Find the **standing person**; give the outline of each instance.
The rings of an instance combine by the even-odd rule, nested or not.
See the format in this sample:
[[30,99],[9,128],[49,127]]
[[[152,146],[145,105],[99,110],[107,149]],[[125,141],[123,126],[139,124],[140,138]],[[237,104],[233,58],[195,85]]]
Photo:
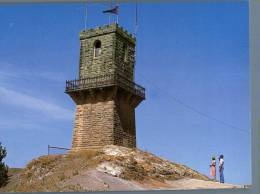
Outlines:
[[224,183],[224,157],[225,156],[221,155],[219,157],[219,169],[220,179],[220,183]]
[[210,172],[211,178],[212,176],[215,181],[216,179],[216,158],[213,156],[211,159],[210,170]]

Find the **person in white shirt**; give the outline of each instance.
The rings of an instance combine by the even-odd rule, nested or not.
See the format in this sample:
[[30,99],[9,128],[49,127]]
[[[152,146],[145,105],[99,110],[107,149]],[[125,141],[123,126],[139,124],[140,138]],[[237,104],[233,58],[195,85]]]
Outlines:
[[220,183],[224,183],[224,157],[225,156],[221,155],[219,157],[219,171],[220,179]]

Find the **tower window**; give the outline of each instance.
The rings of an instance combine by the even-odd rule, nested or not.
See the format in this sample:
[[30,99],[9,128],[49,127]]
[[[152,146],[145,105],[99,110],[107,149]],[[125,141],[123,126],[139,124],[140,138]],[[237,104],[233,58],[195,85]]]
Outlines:
[[123,46],[123,55],[124,59],[123,57],[125,63],[126,61],[127,63],[128,55],[128,49],[127,44],[124,43]]
[[98,57],[99,55],[100,57],[101,51],[101,42],[102,41],[99,40],[95,41],[94,46],[94,58]]

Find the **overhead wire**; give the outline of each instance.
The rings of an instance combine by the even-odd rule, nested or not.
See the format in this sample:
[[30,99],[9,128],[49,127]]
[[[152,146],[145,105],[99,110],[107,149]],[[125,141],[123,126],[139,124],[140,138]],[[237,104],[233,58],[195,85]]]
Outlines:
[[250,132],[250,130],[240,128],[234,125],[222,120],[212,116],[204,112],[203,112],[196,108],[184,102],[175,96],[173,95],[168,91],[163,90],[162,88],[158,86],[152,81],[148,79],[143,75],[141,73],[137,73],[142,79],[149,83],[150,83],[151,86],[157,90],[154,91],[158,91],[167,96],[173,101],[179,104],[185,108],[201,116],[210,120],[212,120],[220,124],[230,128],[236,131],[243,133],[249,134]]

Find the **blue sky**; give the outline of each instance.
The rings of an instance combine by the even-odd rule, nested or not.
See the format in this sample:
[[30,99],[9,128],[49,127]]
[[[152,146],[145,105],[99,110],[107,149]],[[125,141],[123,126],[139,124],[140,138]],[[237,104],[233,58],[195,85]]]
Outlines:
[[[136,81],[146,88],[146,100],[140,104],[136,110],[137,142],[139,148],[150,151],[161,157],[187,165],[205,174],[209,174],[210,156],[224,154],[225,158],[225,178],[227,182],[241,184],[251,184],[250,121],[249,71],[248,12],[248,3],[244,1],[237,3],[149,3],[139,3],[137,46]],[[71,99],[64,93],[65,79],[76,79],[78,73],[79,53],[79,33],[84,27],[84,4],[14,4],[0,6],[0,109],[0,141],[7,148],[8,154],[5,162],[12,167],[22,167],[33,158],[46,154],[48,144],[55,146],[70,147],[71,143],[75,105]],[[101,12],[110,5],[106,3],[88,4],[88,28],[108,24],[108,17]],[[135,4],[121,4],[120,9],[119,24],[132,33],[134,30]]]

